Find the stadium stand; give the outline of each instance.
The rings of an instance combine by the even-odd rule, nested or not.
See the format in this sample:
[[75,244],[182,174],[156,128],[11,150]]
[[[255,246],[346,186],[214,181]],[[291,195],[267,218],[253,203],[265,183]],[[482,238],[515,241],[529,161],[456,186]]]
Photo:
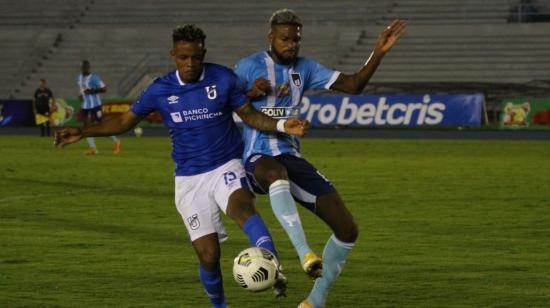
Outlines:
[[88,0],[43,0],[39,1],[33,0],[3,0],[0,12],[0,27],[10,27],[14,28],[29,27],[65,27],[74,24],[89,4],[93,2]]
[[406,18],[409,23],[408,33],[384,61],[382,69],[377,72],[366,91],[373,92],[484,92],[489,99],[498,99],[499,93],[537,94],[549,90],[550,64],[546,59],[550,51],[550,23],[527,23],[518,21],[541,21],[549,9],[545,1],[535,0],[529,2],[538,15],[526,15],[525,0],[443,0],[439,1],[417,0],[272,1],[251,3],[245,0],[228,1],[216,0],[198,2],[186,0],[153,1],[107,0],[71,1],[49,0],[40,2],[8,0],[0,16],[14,16],[0,20],[0,35],[9,50],[0,56],[1,65],[6,73],[1,76],[0,96],[28,98],[40,78],[46,78],[50,87],[61,97],[76,97],[75,77],[79,72],[79,62],[85,58],[91,61],[93,71],[101,75],[109,89],[105,97],[135,96],[148,80],[173,68],[168,55],[171,28],[184,23],[197,23],[207,32],[207,60],[232,67],[237,59],[253,51],[266,48],[266,19],[276,9],[289,6],[302,16],[305,24],[302,54],[315,57],[322,62],[345,72],[355,71],[366,60],[382,27],[394,18]]
[[399,0],[394,1],[388,12],[382,16],[383,20],[389,21],[398,18],[404,18],[415,24],[478,24],[503,23],[507,20],[510,9],[508,0],[464,0],[460,1],[452,0],[440,0],[436,1],[422,0]]
[[[41,61],[47,54],[47,48],[55,44],[57,37],[57,31],[52,29],[42,30],[27,29],[23,31],[18,29],[0,29],[0,40],[2,43],[2,51],[0,57],[0,69],[2,73],[0,76],[0,97],[9,97],[14,89],[16,89],[25,84],[30,73],[34,70],[39,69]],[[27,97],[32,94],[25,93],[22,97]],[[34,86],[38,85],[35,82]]]
[[329,1],[325,0],[319,1],[260,1],[252,2],[245,0],[226,1],[222,0],[201,1],[201,2],[186,0],[166,0],[161,2],[152,0],[141,0],[137,6],[135,1],[125,0],[114,1],[106,0],[95,0],[93,5],[82,18],[81,22],[85,24],[154,24],[179,23],[183,20],[187,23],[227,23],[245,25],[257,23],[264,24],[267,17],[275,10],[285,7],[289,7],[300,13],[305,23],[320,22],[329,22],[341,24],[361,24],[373,22],[391,5],[391,1],[376,0],[366,1],[347,0],[337,1]]
[[[384,61],[384,68],[375,75],[372,82],[483,82],[506,83],[525,83],[532,80],[549,78],[550,64],[546,59],[550,53],[550,25],[535,27],[526,27],[513,24],[503,24],[496,26],[491,24],[455,25],[441,25],[437,27],[413,24],[409,27],[407,36],[402,39],[399,46]],[[370,51],[376,40],[377,34],[375,27],[367,28],[357,45],[349,52],[339,68],[344,71],[352,71],[365,61],[365,55]]]
[[[118,27],[114,29],[84,26],[62,32],[63,40],[47,60],[22,88],[19,93],[30,93],[43,75],[47,74],[48,83],[60,97],[73,97],[77,95],[75,78],[79,73],[79,66],[82,59],[90,60],[93,72],[97,72],[108,86],[108,97],[117,97],[126,95],[132,88],[119,92],[119,85],[127,78],[132,78],[132,72],[145,61],[148,68],[147,73],[159,75],[172,69],[174,65],[170,62],[169,53],[171,45],[171,35],[172,26],[131,27]],[[254,51],[265,48],[266,25],[262,24],[251,29],[245,26],[227,28],[216,24],[201,24],[207,34],[207,61],[219,63],[232,67],[238,59]],[[325,25],[308,34],[304,40],[306,54],[330,63],[337,61],[338,53],[333,53],[333,46],[337,45],[350,47],[359,39],[360,30],[350,30],[346,36],[340,36],[340,30]],[[246,40],[243,40],[243,33],[247,33]]]

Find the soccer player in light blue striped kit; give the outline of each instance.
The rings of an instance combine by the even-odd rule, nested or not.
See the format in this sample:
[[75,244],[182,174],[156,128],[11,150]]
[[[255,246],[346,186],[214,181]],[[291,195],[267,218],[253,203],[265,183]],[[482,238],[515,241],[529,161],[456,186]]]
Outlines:
[[[76,142],[85,137],[110,135],[128,131],[154,110],[160,111],[165,126],[169,128],[173,146],[172,157],[175,163],[175,201],[199,260],[199,277],[213,308],[226,308],[220,264],[220,243],[228,237],[221,220],[221,211],[234,220],[247,236],[251,245],[266,248],[278,257],[272,238],[262,219],[256,212],[254,195],[250,190],[241,158],[243,149],[242,138],[232,116],[233,110],[250,126],[262,131],[281,132],[303,136],[308,126],[307,121],[297,119],[275,120],[262,114],[252,107],[232,70],[222,66],[203,62],[206,53],[204,32],[192,24],[174,30],[171,55],[177,69],[151,83],[128,112],[100,123],[81,128],[66,128],[56,131],[56,145],[62,146]],[[285,295],[287,279],[278,271],[274,291],[276,296]]]
[[[82,100],[81,111],[81,118],[85,125],[89,125],[91,123],[103,121],[103,116],[101,108],[102,103],[100,95],[101,93],[105,93],[107,89],[105,85],[99,76],[90,72],[90,63],[88,60],[84,60],[81,64],[81,73],[77,78],[80,93],[78,97]],[[89,136],[87,140],[89,147],[84,153],[87,155],[92,155],[98,153],[94,138]],[[114,145],[113,154],[120,154],[120,140],[115,136],[111,136]]]
[[[298,138],[287,134],[262,132],[245,125],[244,131],[245,145],[245,168],[256,192],[269,194],[273,212],[287,233],[298,254],[304,271],[313,278],[316,278],[314,286],[307,299],[302,302],[299,307],[324,307],[329,290],[341,272],[349,252],[352,248],[358,236],[358,227],[332,183],[301,156]],[[239,61],[235,70],[248,91],[247,96],[252,99],[255,108],[275,118],[283,119],[298,114],[303,93],[308,89],[330,89],[353,94],[357,94],[362,91],[385,55],[404,32],[406,22],[399,20],[392,22],[380,35],[373,52],[363,67],[356,74],[348,75],[327,68],[316,61],[298,56],[301,39],[302,21],[293,11],[285,9],[275,12],[270,19],[270,31],[268,36],[269,50],[255,53]],[[322,260],[313,252],[307,242],[294,200],[305,206],[330,226],[334,233],[329,239],[323,251]]]

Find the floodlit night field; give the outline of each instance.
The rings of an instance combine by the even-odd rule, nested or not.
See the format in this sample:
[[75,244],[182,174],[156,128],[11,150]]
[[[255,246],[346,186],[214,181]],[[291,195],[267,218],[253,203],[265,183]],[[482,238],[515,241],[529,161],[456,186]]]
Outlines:
[[[326,307],[463,307],[467,306],[532,307],[548,306],[550,299],[550,146],[548,141],[316,139],[304,139],[302,153],[336,185],[360,227],[359,239],[329,297]],[[110,138],[97,138],[100,155],[84,157],[85,141],[61,150],[53,147],[51,138],[0,136],[0,307],[38,306],[43,307],[99,307],[104,306],[209,307],[208,300],[199,282],[196,257],[173,201],[173,164],[170,157],[170,140],[162,137],[122,138],[122,155],[112,155]],[[232,261],[238,252],[248,246],[246,237],[228,218],[224,219],[231,238],[222,245],[222,264],[227,302],[230,307],[296,307],[308,294],[312,284],[302,271],[292,246],[270,210],[267,197],[259,196],[257,204],[275,239],[289,283],[288,297],[275,299],[270,292],[250,293],[238,288],[231,275]],[[300,209],[309,244],[320,254],[331,231],[307,210]]]

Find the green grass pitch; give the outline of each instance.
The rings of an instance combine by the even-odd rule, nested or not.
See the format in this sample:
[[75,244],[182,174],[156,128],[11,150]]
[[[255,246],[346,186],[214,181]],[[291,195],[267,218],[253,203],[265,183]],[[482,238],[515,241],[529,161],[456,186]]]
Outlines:
[[[548,307],[550,303],[550,143],[541,141],[497,141],[304,139],[303,152],[338,188],[360,227],[359,239],[328,299],[327,307]],[[113,156],[109,138],[96,139],[101,154],[90,157],[82,156],[85,141],[61,150],[53,148],[51,139],[0,136],[0,307],[208,307],[207,299],[199,282],[196,257],[187,239],[185,228],[173,203],[173,166],[168,138],[122,138],[123,150],[121,156]],[[296,307],[307,295],[313,283],[302,273],[292,246],[271,212],[266,197],[258,197],[258,207],[276,241],[289,282],[289,296],[275,300],[270,292],[250,293],[238,288],[231,275],[232,259],[247,246],[246,238],[230,220],[224,219],[231,238],[222,245],[222,266],[228,303],[232,307]],[[300,209],[310,245],[320,254],[331,231],[310,213]]]

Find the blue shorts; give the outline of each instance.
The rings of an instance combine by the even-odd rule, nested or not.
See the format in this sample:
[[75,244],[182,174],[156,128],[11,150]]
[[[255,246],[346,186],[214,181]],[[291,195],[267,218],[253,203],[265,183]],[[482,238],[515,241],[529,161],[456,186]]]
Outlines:
[[81,120],[86,123],[101,122],[103,117],[102,110],[101,106],[97,106],[90,109],[81,109]]
[[[329,180],[319,172],[316,168],[303,158],[297,157],[287,154],[282,154],[277,156],[271,157],[285,167],[287,171],[290,183],[290,189],[294,199],[305,207],[313,211],[315,210],[316,199],[321,196],[329,193],[336,192],[335,188]],[[250,182],[254,191],[259,194],[266,194],[254,177],[254,172],[258,159],[264,156],[271,156],[257,153],[248,157],[245,163],[245,169]]]

